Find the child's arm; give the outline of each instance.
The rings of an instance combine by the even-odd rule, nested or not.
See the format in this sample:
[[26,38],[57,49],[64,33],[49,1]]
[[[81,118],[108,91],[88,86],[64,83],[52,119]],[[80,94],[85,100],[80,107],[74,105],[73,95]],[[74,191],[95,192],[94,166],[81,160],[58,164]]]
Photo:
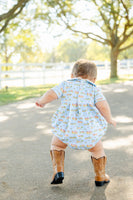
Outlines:
[[111,124],[115,127],[116,126],[116,122],[112,119],[111,111],[109,105],[106,100],[102,100],[104,101],[100,101],[95,104],[97,108],[101,114],[109,124]]
[[37,102],[36,100],[36,105],[40,107],[44,107],[44,105],[52,101],[57,99],[58,97],[55,92],[51,89],[45,93]]

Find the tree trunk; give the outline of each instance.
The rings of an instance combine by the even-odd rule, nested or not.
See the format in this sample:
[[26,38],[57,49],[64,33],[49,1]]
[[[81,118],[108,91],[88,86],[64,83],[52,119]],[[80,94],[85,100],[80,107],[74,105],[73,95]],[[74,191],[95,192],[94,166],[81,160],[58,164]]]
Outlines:
[[117,78],[118,77],[117,70],[117,60],[119,52],[119,50],[115,48],[112,48],[111,51],[111,71],[110,78]]

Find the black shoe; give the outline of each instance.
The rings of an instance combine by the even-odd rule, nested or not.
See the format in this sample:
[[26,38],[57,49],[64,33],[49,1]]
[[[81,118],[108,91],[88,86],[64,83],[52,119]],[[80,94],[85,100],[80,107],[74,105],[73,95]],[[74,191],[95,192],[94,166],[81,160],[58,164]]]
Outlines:
[[64,176],[64,172],[58,172],[55,176],[52,182],[50,183],[53,184],[62,184],[63,182]]

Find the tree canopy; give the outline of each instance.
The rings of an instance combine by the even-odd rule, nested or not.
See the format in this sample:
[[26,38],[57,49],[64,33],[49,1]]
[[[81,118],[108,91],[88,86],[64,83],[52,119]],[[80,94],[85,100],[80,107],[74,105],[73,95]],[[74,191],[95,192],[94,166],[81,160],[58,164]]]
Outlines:
[[68,29],[73,33],[81,36],[85,39],[86,38],[93,40],[102,44],[110,48],[111,72],[111,77],[117,77],[117,60],[120,53],[133,46],[133,41],[132,43],[131,37],[133,34],[133,1],[131,0],[125,1],[127,0],[65,0],[16,0],[10,9],[6,12],[0,15],[0,33],[8,26],[12,19],[13,19],[21,13],[23,9],[28,3],[34,5],[34,20],[39,20],[48,24],[57,24],[64,28]]
[[65,25],[67,29],[71,30],[73,32],[83,36],[83,37],[91,39],[103,44],[110,46],[111,52],[110,51],[111,67],[111,77],[117,77],[117,63],[118,55],[123,51],[133,46],[133,42],[129,42],[130,38],[133,34],[133,1],[131,0],[128,1],[124,0],[85,0],[81,1],[75,0],[69,1],[65,4],[66,1],[58,1],[58,5],[55,5],[55,1],[48,0],[49,10],[53,15],[49,15],[47,19],[51,16],[50,21],[55,20],[61,25]]
[[[13,19],[18,15],[20,14],[23,9],[30,0],[17,0],[15,5],[14,5],[6,12],[0,15],[0,33],[4,31],[4,29],[8,26],[9,22]],[[2,2],[1,0],[0,4]]]

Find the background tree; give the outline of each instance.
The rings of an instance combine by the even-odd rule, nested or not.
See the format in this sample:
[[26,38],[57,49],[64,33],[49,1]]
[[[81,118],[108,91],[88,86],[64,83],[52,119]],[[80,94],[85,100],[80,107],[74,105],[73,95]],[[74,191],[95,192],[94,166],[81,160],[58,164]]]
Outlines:
[[90,60],[97,60],[102,61],[109,60],[109,48],[99,44],[97,42],[93,41],[88,44],[87,42],[83,40],[65,39],[66,40],[61,40],[59,43],[51,52],[45,51],[43,57],[43,62],[62,62],[60,61],[67,62],[73,62],[81,58],[84,58]]
[[[69,1],[64,1],[58,0],[58,6],[57,1],[49,0],[47,2],[49,8],[49,12],[51,12],[51,15],[44,15],[50,22],[56,20],[61,25],[65,25],[67,29],[73,31],[74,33],[81,34],[85,37],[96,41],[104,45],[108,45],[110,48],[111,70],[111,77],[117,77],[117,60],[120,53],[121,52],[133,46],[133,43],[129,43],[126,47],[125,44],[130,38],[133,34],[133,1],[131,0],[125,1],[127,0],[91,0],[93,1],[87,0],[81,1],[75,0]],[[92,26],[94,25],[97,29]],[[92,6],[92,2],[93,4],[95,6]]]
[[86,53],[86,59],[90,60],[99,61],[103,61],[108,60],[108,62],[110,58],[109,55],[110,50],[108,46],[104,46],[100,44],[95,41],[92,41],[88,46]]
[[[110,47],[111,71],[111,77],[117,77],[117,60],[119,55],[128,48],[133,46],[133,43],[129,40],[133,34],[133,1],[131,0],[126,1],[126,0],[80,0],[45,0],[14,0],[11,8],[2,14],[0,16],[0,34],[12,21],[12,19],[17,20],[18,14],[22,12],[28,3],[31,5],[30,10],[26,14],[27,21],[25,23],[30,24],[33,20],[33,15],[35,20],[37,20],[39,26],[41,21],[50,24],[55,24],[61,25],[62,29],[70,30],[78,35],[83,36],[83,39],[86,38],[93,40],[102,44]],[[53,59],[56,54],[53,54]],[[28,20],[27,15],[29,18]],[[30,16],[31,14],[32,18]]]
[[14,37],[14,42],[16,43],[15,50],[16,53],[19,54],[20,58],[19,62],[32,62],[31,57],[33,55],[34,55],[35,48],[36,44],[35,42],[35,38],[33,34],[30,29],[26,29],[24,30],[23,30],[18,34]]
[[[14,51],[15,53],[16,47],[14,41],[14,35],[12,31],[11,33],[10,30],[13,30],[14,31],[16,28],[18,24],[12,23],[14,24],[10,24],[7,29],[6,27],[1,34],[0,41],[0,46],[1,52],[0,50],[1,54],[1,59],[3,63],[7,63],[11,62],[11,58],[12,58]],[[7,70],[10,68],[7,66],[6,65],[4,69]]]
[[[35,37],[31,31],[30,29],[25,29],[21,30],[20,28],[19,32],[16,28],[16,24],[12,24],[8,25],[8,28],[4,29],[4,30],[1,34],[0,40],[1,58],[2,62],[5,63],[12,63],[12,60],[17,60],[17,62],[35,62],[35,59],[38,52],[40,52],[40,51],[37,45]],[[17,31],[13,32],[10,32],[10,29],[14,29]],[[6,66],[5,70],[6,70],[10,69]]]
[[[20,1],[22,0],[17,1],[13,0],[11,5],[9,5],[4,0],[0,0],[0,6],[1,4],[0,11],[5,14],[0,15],[2,21],[0,23],[1,30],[0,37],[0,47],[1,51],[0,55],[1,57],[1,61],[5,63],[11,62],[17,60],[17,62],[37,62],[37,58],[38,56],[40,61],[40,58],[39,53],[42,54],[41,50],[38,46],[38,44],[36,41],[36,36],[35,31],[36,33],[35,24],[33,19],[35,13],[32,11],[36,10],[32,8],[36,6],[31,7],[32,3],[35,3],[35,0],[30,0],[31,4],[29,5],[25,2],[29,2],[27,1]],[[5,27],[4,24],[7,19],[8,23],[7,25],[7,22]],[[5,21],[1,16],[6,16]],[[13,15],[13,11],[18,14],[17,15]],[[8,15],[10,12],[10,20],[8,20],[9,15]],[[9,68],[9,66],[7,70],[7,66],[6,69],[7,71]],[[25,7],[26,9],[23,8]]]
[[76,41],[75,41],[71,39],[65,39],[67,40],[60,41],[58,46],[57,46],[55,50],[56,54],[56,61],[59,62],[57,61],[71,62],[76,61],[76,60],[84,57],[85,59],[85,55],[88,45],[88,44],[82,40]]
[[131,49],[127,49],[120,54],[119,58],[122,59],[133,59],[133,47],[129,48]]
[[[13,19],[22,12],[23,9],[30,0],[17,0],[16,2],[15,0],[15,5],[13,1],[12,3],[13,3],[12,7],[8,10],[4,10],[6,11],[4,13],[0,15],[0,33],[4,31],[4,28],[5,30],[11,20]],[[2,6],[3,5],[7,4],[7,2],[1,0],[0,2],[1,8]]]
[[[119,58],[122,59],[133,59],[133,47],[129,48],[124,50],[125,51],[120,52],[120,54]],[[125,43],[123,47],[125,47],[129,45],[129,44],[133,44],[133,37],[130,37],[128,41]]]

